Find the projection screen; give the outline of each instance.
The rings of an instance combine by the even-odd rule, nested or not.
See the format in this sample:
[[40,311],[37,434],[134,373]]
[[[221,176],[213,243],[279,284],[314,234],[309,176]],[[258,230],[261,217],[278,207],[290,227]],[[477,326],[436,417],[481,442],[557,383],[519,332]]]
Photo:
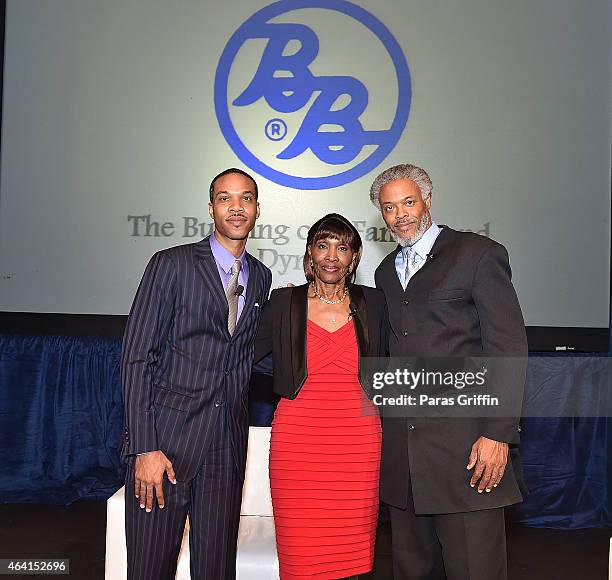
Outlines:
[[199,240],[212,231],[207,207],[210,178],[226,167],[236,166],[252,173],[259,183],[261,216],[248,244],[249,251],[273,270],[274,286],[304,281],[301,265],[307,227],[327,212],[339,212],[354,221],[366,243],[357,281],[372,285],[375,267],[395,246],[367,193],[375,176],[388,166],[409,161],[426,169],[433,180],[432,215],[437,223],[490,236],[508,248],[517,291],[528,327],[548,331],[546,348],[585,349],[565,341],[568,328],[607,340],[610,310],[610,110],[611,98],[610,3],[605,0],[464,0],[457,2],[338,0],[260,2],[189,0],[171,3],[160,0],[7,0],[6,9],[0,197],[0,308],[3,312],[108,315],[126,315],[147,260],[158,249]]

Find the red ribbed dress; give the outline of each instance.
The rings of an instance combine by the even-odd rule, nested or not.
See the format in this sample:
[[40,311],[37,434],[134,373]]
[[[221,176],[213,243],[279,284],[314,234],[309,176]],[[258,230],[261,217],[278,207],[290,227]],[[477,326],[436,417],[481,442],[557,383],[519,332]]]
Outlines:
[[272,426],[270,453],[270,478],[281,579],[335,579],[367,572],[372,569],[379,500],[378,496],[381,437],[380,420],[375,408],[365,395],[358,381],[358,352],[353,322],[349,322],[332,334],[309,320],[307,324],[307,356],[308,378],[295,400],[282,399],[277,407]]

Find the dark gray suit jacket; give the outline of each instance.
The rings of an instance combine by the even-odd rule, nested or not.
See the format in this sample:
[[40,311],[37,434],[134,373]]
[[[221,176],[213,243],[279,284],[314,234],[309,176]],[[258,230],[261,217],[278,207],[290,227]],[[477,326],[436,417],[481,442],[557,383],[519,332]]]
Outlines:
[[248,419],[247,388],[251,372],[254,342],[260,315],[271,285],[271,271],[248,253],[249,274],[245,305],[232,338],[227,329],[228,305],[208,237],[199,242],[173,247],[156,253],[147,266],[135,298],[125,331],[121,363],[125,413],[125,429],[122,453],[126,458],[139,453],[160,449],[170,458],[178,480],[192,479],[199,469],[210,443],[214,427],[221,413],[225,414],[234,454],[239,473],[244,473],[248,435]]
[[[385,257],[375,272],[376,286],[385,292],[391,327],[389,347],[391,357],[517,357],[519,372],[502,388],[512,391],[512,398],[521,402],[524,385],[524,364],[527,353],[527,342],[522,314],[512,283],[507,251],[503,246],[483,236],[461,232],[443,226],[425,264],[411,279],[405,291],[398,280],[394,263],[398,248]],[[381,499],[387,503],[402,508],[406,506],[410,479],[416,512],[424,514],[465,512],[508,505],[521,501],[522,480],[517,445],[519,441],[519,416],[505,418],[424,418],[384,418],[381,476]],[[471,446],[481,435],[512,444],[510,461],[500,485],[490,493],[479,494],[468,485],[472,472],[466,469]]]

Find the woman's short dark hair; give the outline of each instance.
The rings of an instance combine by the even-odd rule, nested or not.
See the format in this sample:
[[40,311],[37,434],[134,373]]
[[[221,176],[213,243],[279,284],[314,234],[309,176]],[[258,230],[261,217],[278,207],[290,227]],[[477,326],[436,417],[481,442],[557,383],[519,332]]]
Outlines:
[[336,213],[330,213],[318,220],[308,231],[306,242],[306,249],[303,261],[303,267],[306,278],[309,282],[313,281],[315,277],[311,264],[311,259],[308,250],[320,240],[328,238],[336,239],[350,247],[353,253],[353,262],[346,277],[346,284],[349,285],[354,282],[357,267],[360,261],[362,250],[362,241],[359,233],[352,223],[341,215]]

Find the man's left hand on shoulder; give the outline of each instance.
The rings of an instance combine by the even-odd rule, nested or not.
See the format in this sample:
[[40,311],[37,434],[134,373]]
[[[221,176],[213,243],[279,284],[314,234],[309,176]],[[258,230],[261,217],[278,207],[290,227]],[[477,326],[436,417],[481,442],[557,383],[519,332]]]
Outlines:
[[473,444],[468,461],[467,470],[475,469],[469,482],[472,488],[478,483],[478,493],[482,493],[483,491],[490,492],[500,483],[503,476],[508,459],[509,447],[507,443],[498,441],[482,436]]

